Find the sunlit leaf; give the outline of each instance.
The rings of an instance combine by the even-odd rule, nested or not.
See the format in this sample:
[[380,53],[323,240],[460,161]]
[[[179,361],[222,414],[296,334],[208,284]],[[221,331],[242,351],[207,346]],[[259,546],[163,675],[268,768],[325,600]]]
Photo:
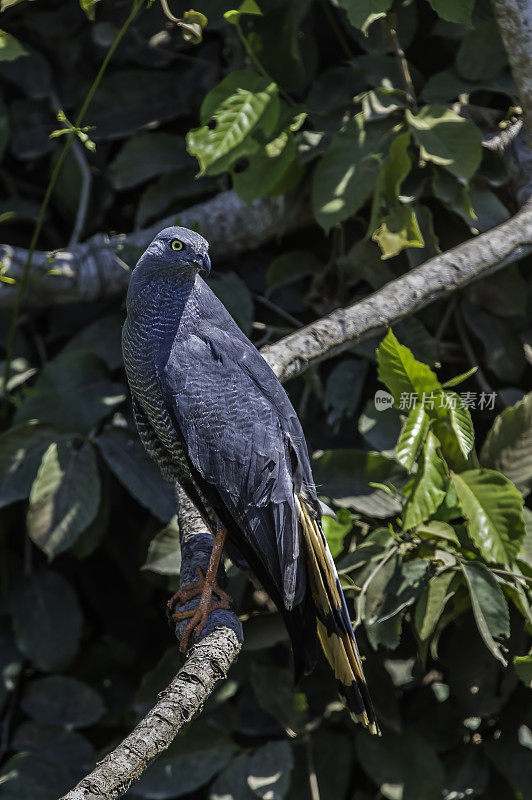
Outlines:
[[407,504],[404,519],[404,528],[408,530],[429,519],[435,512],[445,497],[448,484],[448,477],[446,464],[438,453],[439,442],[432,432],[429,432],[419,463],[412,491]]
[[425,441],[429,430],[430,420],[428,415],[422,403],[417,403],[415,407],[410,411],[401,431],[395,450],[396,457],[401,464],[410,472]]
[[481,451],[480,458],[482,465],[495,469],[501,472],[514,482],[523,493],[528,493],[532,486],[532,393],[528,393],[521,401],[506,409],[497,417],[485,441]]
[[509,564],[516,558],[524,538],[523,499],[516,487],[505,477],[499,473],[488,469],[474,469],[458,474],[452,473],[452,483],[466,519],[469,534],[486,560],[491,562]]

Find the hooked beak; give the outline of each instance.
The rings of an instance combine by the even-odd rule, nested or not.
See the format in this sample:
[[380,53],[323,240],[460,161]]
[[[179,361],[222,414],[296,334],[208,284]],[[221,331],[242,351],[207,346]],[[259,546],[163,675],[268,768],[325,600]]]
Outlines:
[[202,258],[202,262],[201,264],[200,271],[204,271],[208,277],[209,273],[210,275],[211,267],[211,262],[208,253],[205,253]]

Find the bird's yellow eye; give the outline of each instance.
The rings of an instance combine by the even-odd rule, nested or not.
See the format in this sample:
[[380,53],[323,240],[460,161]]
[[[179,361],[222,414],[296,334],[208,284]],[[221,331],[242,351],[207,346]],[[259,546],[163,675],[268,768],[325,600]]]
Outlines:
[[170,242],[171,249],[175,251],[179,251],[183,249],[184,245],[183,242],[177,239],[175,239]]

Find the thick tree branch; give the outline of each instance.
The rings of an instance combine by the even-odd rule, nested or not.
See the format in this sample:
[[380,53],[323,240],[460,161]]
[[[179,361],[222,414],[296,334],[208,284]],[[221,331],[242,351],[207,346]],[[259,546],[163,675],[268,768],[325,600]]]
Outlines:
[[[131,271],[125,267],[124,262],[133,264],[157,233],[164,227],[177,224],[200,230],[208,241],[214,258],[219,261],[247,250],[256,249],[267,241],[296,228],[305,222],[305,210],[295,215],[288,214],[284,198],[261,198],[249,206],[243,203],[233,191],[226,191],[147,228],[130,234],[110,237],[99,234],[80,244],[50,254],[42,250],[35,253],[30,277],[24,301],[25,307],[43,307],[65,303],[93,301],[105,298],[125,296]],[[27,254],[26,249],[0,244],[0,260],[7,276],[20,279]],[[15,284],[0,283],[0,306],[8,307],[13,304],[17,288]]]
[[275,344],[265,346],[261,352],[281,380],[285,381],[300,374],[313,364],[337,354],[366,338],[381,332],[405,317],[414,313],[433,301],[499,269],[532,252],[532,203],[528,203],[518,214],[498,227],[459,245],[453,249],[435,257],[383,287],[368,297],[346,308],[339,309],[280,340]]

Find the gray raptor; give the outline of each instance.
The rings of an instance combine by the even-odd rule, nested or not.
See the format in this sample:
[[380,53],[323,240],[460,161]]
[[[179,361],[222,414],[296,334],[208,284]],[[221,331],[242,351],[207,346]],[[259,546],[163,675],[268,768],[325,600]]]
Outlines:
[[353,716],[376,734],[378,730],[345,600],[321,525],[321,516],[302,427],[288,397],[272,370],[198,273],[211,270],[207,242],[199,233],[173,226],[158,233],[132,272],[127,298],[127,317],[123,330],[124,361],[140,439],[166,479],[179,482],[197,506],[215,539],[209,569],[196,583],[183,587],[176,597],[181,604],[195,595],[202,595],[196,612],[176,612],[175,619],[191,616],[181,643],[185,651],[191,634],[199,635],[210,609],[226,607],[229,599],[215,581],[223,547],[238,564],[248,564],[282,614],[292,641],[296,675],[308,674],[316,664],[318,640],[333,670],[339,690]]

